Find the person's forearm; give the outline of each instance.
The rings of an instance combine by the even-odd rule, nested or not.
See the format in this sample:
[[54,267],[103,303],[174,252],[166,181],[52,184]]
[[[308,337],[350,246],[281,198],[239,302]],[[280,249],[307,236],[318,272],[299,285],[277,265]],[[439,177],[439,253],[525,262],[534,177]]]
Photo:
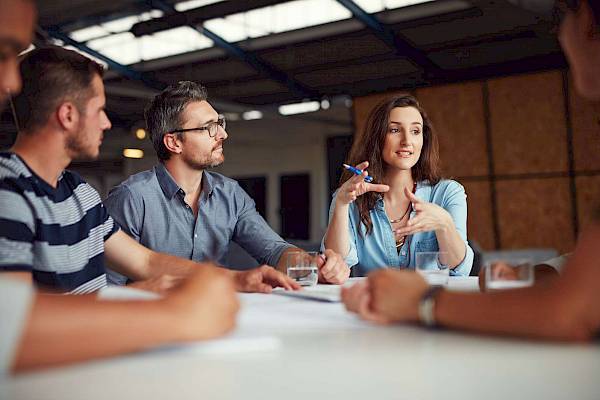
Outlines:
[[187,276],[192,273],[203,264],[209,265],[209,263],[200,263],[190,260],[185,259],[164,253],[152,251],[148,260],[147,267],[145,269],[144,279],[148,279],[167,274],[175,276]]
[[460,236],[451,217],[445,224],[444,229],[436,230],[436,236],[438,243],[439,250],[447,254],[446,264],[450,266],[450,268],[456,268],[465,258],[467,249],[464,241]]
[[13,369],[19,371],[52,365],[56,365],[131,352],[178,340],[178,326],[174,316],[161,301],[136,302],[98,301],[92,296],[63,296],[37,295],[20,342]]
[[331,249],[344,257],[346,257],[350,251],[349,222],[349,204],[336,204],[332,217],[326,232],[324,242],[325,248]]
[[589,339],[600,330],[600,312],[597,306],[600,289],[600,270],[597,255],[597,247],[600,240],[600,224],[595,224],[582,232],[579,238],[576,250],[570,258],[562,276],[545,285],[540,285],[529,288],[482,294],[449,292],[441,291],[436,299],[435,314],[436,319],[442,326],[498,334],[510,334],[531,337],[538,337],[559,340],[584,340]]
[[435,310],[436,321],[442,326],[457,329],[496,334],[506,334],[555,340],[581,340],[589,338],[589,333],[583,331],[578,328],[571,317],[569,310],[563,308],[560,302],[564,295],[557,286],[546,286],[480,294],[442,291],[437,295]]

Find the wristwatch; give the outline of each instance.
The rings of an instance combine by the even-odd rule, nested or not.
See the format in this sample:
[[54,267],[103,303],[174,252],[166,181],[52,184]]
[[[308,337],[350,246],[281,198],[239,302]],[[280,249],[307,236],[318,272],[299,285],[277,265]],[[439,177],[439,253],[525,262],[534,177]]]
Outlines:
[[434,314],[435,302],[435,298],[437,294],[443,288],[440,286],[430,286],[421,298],[419,303],[418,310],[419,319],[421,323],[428,327],[436,327],[435,315]]

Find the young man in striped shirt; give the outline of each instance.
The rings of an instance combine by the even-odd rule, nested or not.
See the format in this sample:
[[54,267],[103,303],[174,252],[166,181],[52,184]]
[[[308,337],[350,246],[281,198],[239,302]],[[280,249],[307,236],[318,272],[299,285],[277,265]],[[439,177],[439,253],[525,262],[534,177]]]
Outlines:
[[[120,354],[148,348],[166,343],[207,339],[219,336],[232,329],[239,306],[231,277],[222,269],[207,266],[200,268],[181,285],[170,292],[166,297],[156,301],[98,301],[95,295],[71,296],[54,296],[35,293],[31,285],[10,278],[11,273],[0,273],[0,382],[9,370],[17,371]],[[36,12],[33,0],[0,0],[0,110],[10,94],[18,93],[21,87],[21,79],[18,67],[17,55],[29,46],[36,18]],[[9,215],[10,207],[0,202],[0,209],[3,215]],[[6,236],[7,225],[0,224],[1,235]]]

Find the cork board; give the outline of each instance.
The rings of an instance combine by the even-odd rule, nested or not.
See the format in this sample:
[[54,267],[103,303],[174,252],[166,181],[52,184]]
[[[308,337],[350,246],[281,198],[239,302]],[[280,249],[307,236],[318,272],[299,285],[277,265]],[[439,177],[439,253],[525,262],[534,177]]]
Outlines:
[[468,238],[475,241],[485,250],[490,250],[494,249],[494,236],[492,220],[491,201],[490,184],[487,180],[482,182],[461,182],[465,188],[467,196],[468,213],[467,228],[467,232]]
[[496,183],[496,187],[501,244],[502,248],[551,247],[563,252],[571,251],[574,243],[574,233],[572,223],[569,184],[568,178],[553,178],[551,179],[534,179],[501,181]]
[[416,95],[432,121],[438,134],[442,169],[445,176],[453,177],[483,176],[489,174],[486,140],[486,136],[481,82],[464,83],[425,88],[416,90]]
[[577,198],[578,218],[580,230],[584,228],[591,220],[592,215],[600,208],[600,175],[595,176],[581,176],[576,178]]
[[564,98],[562,88],[562,76],[560,71],[521,75],[489,80],[489,97],[490,119],[495,169],[496,174],[511,174],[567,171],[568,166],[568,155],[566,145],[566,126]]
[[600,102],[591,102],[583,99],[576,94],[572,83],[570,86],[570,109],[573,137],[573,149],[575,161],[575,171],[592,170],[600,170]]

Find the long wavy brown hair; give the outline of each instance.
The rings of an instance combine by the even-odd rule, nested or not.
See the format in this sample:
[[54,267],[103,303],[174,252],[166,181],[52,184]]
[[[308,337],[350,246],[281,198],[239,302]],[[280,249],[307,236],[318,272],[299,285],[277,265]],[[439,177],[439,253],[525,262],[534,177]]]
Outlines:
[[[427,181],[433,185],[438,183],[441,179],[441,173],[439,165],[439,149],[438,140],[430,119],[415,97],[407,94],[387,98],[381,102],[370,112],[361,135],[355,138],[346,163],[353,166],[365,161],[369,162],[368,173],[373,177],[375,182],[382,182],[386,166],[382,156],[385,141],[388,133],[390,112],[397,107],[413,107],[418,110],[423,119],[423,145],[419,159],[411,171],[414,182]],[[373,227],[370,212],[374,207],[379,196],[378,192],[367,192],[356,199],[355,203],[358,207],[361,223],[365,225],[367,234],[372,233]],[[353,175],[348,171],[344,171],[341,177],[340,185]],[[363,232],[359,228],[359,233]]]

